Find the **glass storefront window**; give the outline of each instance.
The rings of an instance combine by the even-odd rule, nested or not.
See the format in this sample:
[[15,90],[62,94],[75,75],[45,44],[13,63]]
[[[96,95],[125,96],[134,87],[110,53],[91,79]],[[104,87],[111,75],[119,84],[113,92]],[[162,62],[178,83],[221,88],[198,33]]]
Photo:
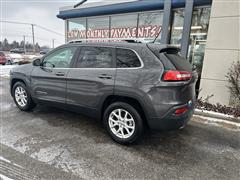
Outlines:
[[188,55],[188,59],[193,65],[193,66],[197,71],[199,76],[199,80],[196,85],[196,89],[199,89],[203,63],[204,57],[205,48],[207,39],[207,35],[208,31],[209,23],[211,8],[196,8],[198,9],[194,9],[192,19],[192,24],[190,36],[189,48]]
[[182,35],[183,31],[184,17],[184,10],[177,10],[173,12],[173,21],[172,25],[171,38],[170,43],[177,46],[181,46]]
[[116,39],[137,38],[137,21],[138,15],[137,13],[135,14],[125,15],[121,15],[111,16],[111,38]]
[[87,28],[88,26],[87,33],[87,39],[100,39],[109,38],[109,17],[100,17],[96,18],[97,17],[93,18],[88,18],[87,21]]
[[67,34],[67,41],[69,41],[75,39],[86,39],[86,19],[77,18],[75,19],[70,19],[66,22],[68,23],[67,26],[68,31]]
[[210,8],[201,8],[197,9],[194,9],[193,14],[192,20],[192,24],[190,38],[189,49],[188,58],[192,64],[196,66],[199,73],[201,72],[202,68],[203,61],[205,48],[206,44],[208,30],[210,14]]
[[140,13],[139,16],[139,18],[138,32],[137,36],[138,38],[142,38],[147,41],[152,41],[157,35],[159,40],[161,37],[162,24],[163,18],[163,12],[150,12],[148,13]]
[[[68,31],[67,36],[68,41],[75,39],[94,39],[94,40],[98,39],[101,41],[110,38],[114,40],[125,39],[138,38],[147,42],[152,41],[157,35],[160,40],[161,35],[163,16],[163,11],[157,11],[155,12],[149,12],[128,14],[107,16],[101,17],[78,18],[67,20]],[[108,26],[111,24],[111,27]]]

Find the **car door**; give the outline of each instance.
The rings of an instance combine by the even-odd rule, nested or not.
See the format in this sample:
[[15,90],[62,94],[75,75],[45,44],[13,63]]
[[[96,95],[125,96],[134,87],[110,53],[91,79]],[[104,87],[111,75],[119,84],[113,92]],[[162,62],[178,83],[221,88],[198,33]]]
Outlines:
[[81,48],[78,58],[77,58],[74,66],[75,68],[70,69],[67,78],[67,104],[80,106],[88,108],[96,109],[103,99],[107,96],[113,93],[114,86],[114,82],[116,71],[114,59],[114,49],[109,47],[99,47],[87,46]]
[[66,97],[66,82],[67,74],[75,56],[74,55],[77,49],[77,47],[71,46],[67,47],[64,47],[57,49],[49,54],[47,55],[43,58],[40,66],[35,66],[31,74],[31,84],[32,90],[34,97],[41,100],[45,100],[63,103],[65,103]]

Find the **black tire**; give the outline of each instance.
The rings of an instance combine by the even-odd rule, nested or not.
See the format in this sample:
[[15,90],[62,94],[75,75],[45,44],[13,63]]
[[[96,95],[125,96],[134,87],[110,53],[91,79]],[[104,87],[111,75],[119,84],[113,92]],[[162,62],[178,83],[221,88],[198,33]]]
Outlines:
[[[143,122],[141,116],[137,110],[132,106],[129,104],[122,102],[116,102],[109,105],[104,112],[103,118],[103,122],[105,127],[112,139],[118,143],[123,144],[130,144],[135,143],[141,139],[144,129]],[[121,138],[115,135],[111,129],[109,125],[109,117],[112,112],[117,109],[122,109],[126,111],[131,115],[134,120],[135,124],[135,128],[133,133],[130,137],[126,138]]]
[[[23,111],[29,111],[33,109],[36,105],[33,101],[28,90],[27,89],[25,84],[21,82],[16,82],[13,87],[12,89],[12,93],[14,101],[18,108]],[[26,105],[22,106],[18,103],[15,96],[15,92],[18,87],[20,87],[24,89],[26,93],[27,98]]]

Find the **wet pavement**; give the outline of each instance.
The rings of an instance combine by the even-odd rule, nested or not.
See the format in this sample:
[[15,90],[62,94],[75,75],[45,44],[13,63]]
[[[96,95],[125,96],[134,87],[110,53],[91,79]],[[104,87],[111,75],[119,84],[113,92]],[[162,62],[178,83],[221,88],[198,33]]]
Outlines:
[[99,122],[76,113],[69,112],[59,109],[41,106],[29,113],[18,110],[9,94],[8,80],[0,78],[1,114],[0,120],[1,134],[0,169],[0,179],[8,178],[13,179],[135,179],[239,179],[240,175],[240,131],[222,127],[199,123],[199,119],[193,119],[185,129],[177,131],[167,132],[147,132],[140,143],[130,146],[124,146],[114,143],[109,137]]

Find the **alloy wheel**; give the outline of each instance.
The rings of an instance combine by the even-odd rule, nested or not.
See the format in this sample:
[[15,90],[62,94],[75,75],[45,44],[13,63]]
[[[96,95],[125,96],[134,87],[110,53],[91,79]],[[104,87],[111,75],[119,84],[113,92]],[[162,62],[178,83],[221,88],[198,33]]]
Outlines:
[[135,130],[135,122],[133,116],[127,111],[123,109],[115,109],[110,113],[108,121],[110,129],[111,130],[113,134],[120,138],[125,139],[126,139],[132,136]]
[[18,86],[15,90],[15,97],[16,101],[19,106],[23,107],[27,105],[27,97],[28,99],[27,94],[25,90],[25,89],[20,86]]

